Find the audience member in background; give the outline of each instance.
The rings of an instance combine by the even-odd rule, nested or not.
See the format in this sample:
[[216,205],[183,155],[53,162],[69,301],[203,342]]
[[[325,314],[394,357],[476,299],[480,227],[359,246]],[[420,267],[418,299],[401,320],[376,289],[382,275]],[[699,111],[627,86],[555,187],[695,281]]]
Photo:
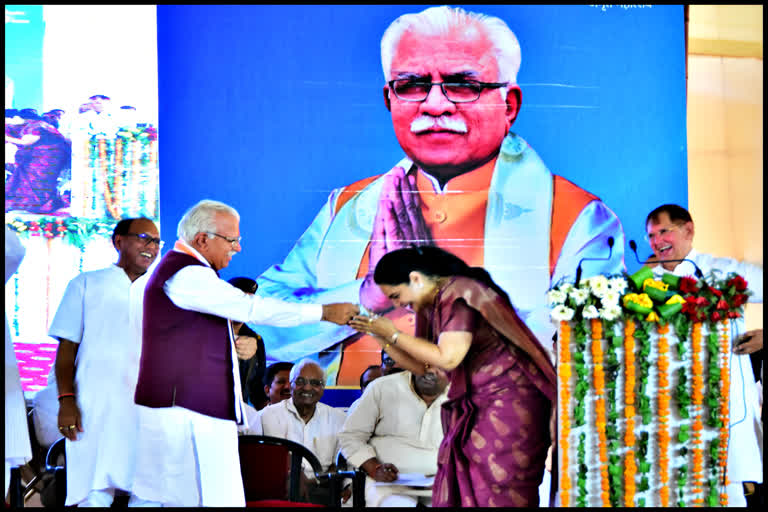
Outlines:
[[381,352],[381,367],[382,375],[389,375],[395,373],[402,372],[403,370],[393,358],[383,350]]
[[332,304],[294,303],[246,294],[218,277],[218,272],[227,267],[232,257],[242,249],[239,225],[240,215],[233,207],[217,201],[202,200],[185,212],[177,227],[178,239],[173,249],[164,255],[146,283],[143,295],[131,296],[133,313],[142,315],[142,346],[135,400],[139,407],[139,428],[136,471],[133,493],[159,506],[245,506],[245,499],[238,454],[238,425],[244,421],[239,372],[231,320],[288,326],[324,320],[344,325],[359,308],[353,303]]
[[[5,445],[5,492],[4,496],[8,496],[11,468],[25,465],[32,457],[31,446],[27,422],[26,407],[12,338],[6,316],[5,323],[5,411],[4,419]],[[5,284],[20,266],[25,253],[25,249],[15,232],[6,225],[5,230]]]
[[402,486],[377,486],[374,482],[391,482],[397,479],[399,472],[433,475],[437,472],[437,454],[443,435],[441,420],[441,406],[447,399],[447,377],[442,370],[431,367],[418,376],[406,371],[376,379],[350,411],[339,436],[341,452],[350,464],[360,468],[367,474],[365,490],[365,504],[370,507],[413,507],[420,503],[427,506],[431,505],[432,489],[421,489]]
[[360,381],[360,388],[362,393],[370,383],[374,380],[384,375],[379,365],[371,365],[361,374]]
[[[740,338],[733,340],[734,354],[730,361],[731,368],[730,409],[731,413],[730,440],[728,448],[727,471],[730,484],[726,486],[729,506],[746,506],[745,493],[755,492],[755,484],[763,483],[762,438],[759,404],[750,354],[763,349],[762,329],[745,332],[743,317],[731,321]],[[694,276],[696,264],[706,277],[714,270],[720,271],[720,277],[725,278],[731,271],[743,276],[752,295],[747,300],[754,303],[763,303],[763,271],[761,266],[728,258],[718,257],[697,252],[693,247],[694,223],[690,214],[685,208],[675,204],[664,204],[651,211],[646,218],[646,236],[654,255],[645,263],[652,266],[655,275],[659,277],[668,272],[680,276]],[[675,261],[656,264],[658,260],[678,260],[682,259],[691,261]]]
[[360,376],[360,384],[361,396],[354,401],[350,405],[347,409],[348,413],[350,411],[359,403],[366,388],[372,381],[384,375],[383,374],[382,369],[380,365],[369,365],[363,372]]
[[[320,462],[324,471],[332,471],[335,467],[334,460],[338,450],[338,434],[346,418],[345,413],[338,409],[319,402],[324,392],[325,375],[321,367],[313,360],[305,359],[294,365],[290,372],[291,398],[269,406],[262,410],[260,414],[263,434],[286,439],[300,443],[314,453]],[[329,489],[316,485],[308,485],[308,501],[321,504]],[[315,483],[314,474],[308,463],[304,460],[304,474],[308,482]]]
[[[269,401],[262,385],[266,364],[266,357],[264,345],[262,338],[244,323],[232,321],[232,326],[235,337],[235,347],[238,357],[241,382],[241,388],[244,402],[259,410],[266,406]],[[245,277],[236,277],[228,280],[230,284],[248,294],[253,295],[258,286],[255,280]]]
[[28,109],[24,109],[18,113],[25,122],[17,137],[6,135],[5,141],[16,144],[18,148],[15,154],[15,170],[5,184],[5,211],[19,210],[31,213],[51,213],[68,205],[60,196],[57,188],[58,179],[63,171],[71,166],[71,144],[58,130]]
[[291,398],[291,391],[290,372],[293,366],[292,362],[276,362],[269,366],[266,371],[264,377],[264,391],[269,400],[268,405],[276,404],[284,400]]
[[[54,364],[59,396],[58,428],[66,439],[67,479],[66,505],[108,507],[112,504],[116,491],[131,492],[133,483],[138,422],[137,408],[133,401],[141,347],[129,326],[129,295],[133,283],[146,272],[159,253],[160,243],[158,229],[151,220],[143,218],[121,220],[115,227],[111,240],[119,254],[117,263],[105,269],[81,273],[69,283],[49,330],[49,335],[60,340]],[[130,505],[141,505],[142,501],[132,495]]]

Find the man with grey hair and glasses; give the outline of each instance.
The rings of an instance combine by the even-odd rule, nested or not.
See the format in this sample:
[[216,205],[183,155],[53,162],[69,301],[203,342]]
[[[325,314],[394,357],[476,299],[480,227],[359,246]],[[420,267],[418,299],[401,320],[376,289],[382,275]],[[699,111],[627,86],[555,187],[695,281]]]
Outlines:
[[156,506],[245,506],[245,499],[239,464],[237,428],[245,423],[238,367],[231,321],[288,326],[324,321],[344,325],[359,309],[354,303],[298,304],[247,294],[217,276],[241,248],[238,211],[219,201],[203,200],[188,210],[179,222],[175,246],[161,260],[147,281],[143,294],[132,295],[134,317],[143,316],[141,322],[134,319],[133,326],[141,325],[142,347],[135,401],[139,406],[139,435],[133,494]]
[[[573,277],[581,257],[603,258],[608,255],[608,239],[614,238],[612,258],[584,265],[585,276],[622,272],[624,237],[618,217],[597,197],[561,177],[553,174],[524,139],[510,130],[520,110],[523,96],[517,81],[522,51],[515,35],[502,19],[443,5],[398,17],[386,30],[381,41],[384,105],[391,114],[394,132],[405,154],[386,174],[368,177],[331,193],[329,199],[282,264],[271,267],[258,278],[260,293],[299,302],[325,300],[358,301],[369,311],[390,316],[401,331],[413,333],[413,313],[403,309],[388,311],[392,306],[373,283],[372,272],[384,253],[408,246],[436,245],[453,253],[472,266],[482,266],[509,295],[517,312],[545,346],[552,347],[553,326],[545,299],[546,290],[566,276]],[[354,332],[350,327],[319,324],[298,328],[253,327],[267,340],[269,353],[277,359],[290,360],[315,356],[326,370],[328,383],[355,386],[363,369],[378,362],[380,347],[371,336]],[[372,162],[373,170],[382,164]]]

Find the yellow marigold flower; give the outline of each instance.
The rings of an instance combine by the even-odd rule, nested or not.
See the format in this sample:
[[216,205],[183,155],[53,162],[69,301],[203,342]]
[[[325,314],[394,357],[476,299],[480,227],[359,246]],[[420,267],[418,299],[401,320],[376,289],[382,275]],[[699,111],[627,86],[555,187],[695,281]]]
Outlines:
[[666,301],[665,304],[676,304],[678,303],[683,304],[686,302],[685,301],[679,294],[675,294]]
[[652,311],[647,315],[648,316],[644,319],[649,322],[656,322],[658,323],[660,319],[656,313],[657,312]]
[[651,287],[659,289],[663,291],[667,291],[669,285],[661,281],[655,280],[653,278],[649,278],[643,281],[642,287],[643,291],[646,287]]

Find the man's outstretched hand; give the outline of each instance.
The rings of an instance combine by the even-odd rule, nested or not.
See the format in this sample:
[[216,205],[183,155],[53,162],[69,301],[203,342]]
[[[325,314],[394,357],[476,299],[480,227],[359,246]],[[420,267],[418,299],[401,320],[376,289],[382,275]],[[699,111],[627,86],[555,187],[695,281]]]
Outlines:
[[331,304],[324,304],[322,307],[322,320],[332,322],[341,325],[346,325],[355,315],[359,313],[359,308],[357,304],[347,303],[335,303]]
[[433,242],[430,231],[421,212],[421,203],[417,187],[415,174],[406,175],[404,168],[398,167],[383,177],[384,183],[374,223],[370,251],[369,269],[360,290],[360,302],[368,310],[379,313],[391,308],[391,302],[380,290],[373,280],[373,275],[376,265],[383,255],[393,250],[415,246],[431,245]]

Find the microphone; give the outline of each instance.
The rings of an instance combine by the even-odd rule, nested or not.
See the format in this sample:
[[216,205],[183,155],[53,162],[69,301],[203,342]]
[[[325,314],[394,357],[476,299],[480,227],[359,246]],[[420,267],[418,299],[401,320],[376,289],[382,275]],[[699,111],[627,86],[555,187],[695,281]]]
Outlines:
[[[675,262],[677,263],[686,261],[691,263],[695,269],[695,275],[698,279],[703,280],[703,272],[693,260],[686,258],[680,259],[656,260],[651,263],[659,263]],[[637,243],[633,240],[629,240],[628,244],[632,251],[636,259],[636,261],[642,265],[646,264],[640,260],[637,251]]]
[[609,249],[609,255],[604,258],[589,258],[585,257],[580,260],[577,266],[575,285],[577,288],[579,285],[582,273],[582,263],[585,261],[606,261],[611,259],[612,253],[612,248],[614,244],[614,237],[608,237],[607,242]]

